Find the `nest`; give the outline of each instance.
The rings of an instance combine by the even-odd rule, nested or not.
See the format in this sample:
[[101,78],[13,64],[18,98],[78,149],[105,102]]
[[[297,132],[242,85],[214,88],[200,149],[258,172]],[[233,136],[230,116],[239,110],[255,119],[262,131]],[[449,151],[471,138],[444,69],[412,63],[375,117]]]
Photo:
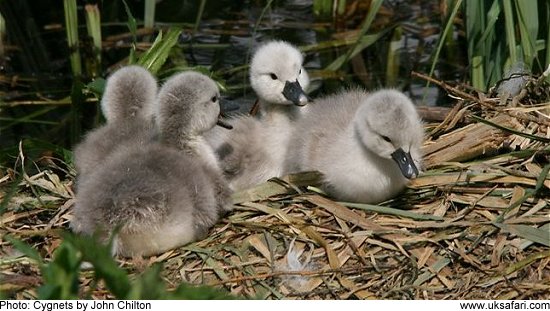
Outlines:
[[[131,273],[138,273],[152,263],[163,262],[163,276],[171,288],[183,282],[219,287],[241,297],[271,299],[547,299],[550,293],[550,212],[548,195],[550,187],[549,171],[550,113],[548,86],[539,79],[533,79],[530,91],[511,98],[499,99],[481,93],[435,81],[458,101],[442,122],[425,125],[429,134],[425,146],[425,173],[412,181],[406,191],[391,201],[376,205],[335,202],[315,188],[321,179],[318,173],[308,172],[269,181],[252,189],[234,194],[235,210],[214,227],[206,239],[150,258],[118,261]],[[10,170],[0,175],[0,200],[7,203],[0,222],[2,235],[8,233],[25,241],[48,259],[61,241],[59,233],[67,229],[73,203],[72,178],[59,179],[68,168],[50,159],[47,168],[32,176]],[[35,263],[15,251],[8,242],[2,240],[2,278],[0,289],[16,298],[33,298],[42,281]],[[100,285],[90,295],[96,299],[110,296]],[[8,187],[18,174],[24,177],[17,187]],[[83,274],[80,286],[88,286],[90,275]]]

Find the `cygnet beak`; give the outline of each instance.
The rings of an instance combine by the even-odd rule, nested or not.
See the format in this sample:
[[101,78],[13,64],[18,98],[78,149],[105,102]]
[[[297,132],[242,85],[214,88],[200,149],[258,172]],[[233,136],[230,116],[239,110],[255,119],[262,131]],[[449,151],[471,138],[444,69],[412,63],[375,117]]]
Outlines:
[[418,176],[419,172],[409,152],[404,152],[403,148],[399,148],[391,154],[392,159],[397,163],[403,175],[408,179],[414,178]]
[[220,126],[226,129],[233,129],[233,126],[226,122],[222,119],[221,120],[221,115],[218,119],[216,124],[219,126]]
[[286,81],[285,84],[284,88],[282,93],[287,100],[291,101],[294,105],[301,106],[305,106],[309,101],[309,99],[307,95],[306,95],[298,81],[297,79],[295,82]]
[[220,111],[217,122],[216,124],[224,128],[228,129],[232,129],[234,127],[223,120],[223,117],[225,117],[227,112],[233,112],[238,111],[239,107],[237,104],[222,97],[219,98]]

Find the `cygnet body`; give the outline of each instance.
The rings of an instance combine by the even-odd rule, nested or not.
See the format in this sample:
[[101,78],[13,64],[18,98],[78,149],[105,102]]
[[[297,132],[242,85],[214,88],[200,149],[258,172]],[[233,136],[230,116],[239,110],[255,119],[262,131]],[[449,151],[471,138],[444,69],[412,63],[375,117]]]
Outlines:
[[200,135],[216,125],[219,115],[219,93],[216,84],[206,76],[193,72],[185,72],[173,77],[166,82],[159,92],[156,116],[156,124],[159,132],[157,140],[146,145],[116,151],[105,163],[80,185],[74,210],[74,218],[71,224],[73,230],[87,234],[99,233],[104,240],[118,228],[114,243],[114,253],[123,256],[146,256],[160,253],[202,238],[224,213],[231,209],[230,192],[215,159],[213,151]]
[[231,189],[237,191],[252,187],[273,177],[281,176],[285,159],[286,149],[290,135],[292,124],[299,116],[303,107],[309,100],[303,89],[309,85],[309,78],[303,66],[303,56],[295,47],[288,43],[281,41],[271,41],[258,48],[253,57],[250,66],[250,82],[258,97],[259,109],[259,118],[248,116],[240,116],[228,121],[234,128],[229,132],[222,132],[217,129],[209,135],[209,141],[216,150],[223,170],[230,183]]
[[75,165],[80,179],[85,178],[115,150],[123,145],[142,145],[149,141],[154,132],[153,113],[157,92],[157,83],[154,77],[144,68],[137,66],[127,66],[118,70],[108,78],[101,103],[102,112],[108,123],[88,133],[81,143],[74,148]]
[[411,100],[401,92],[389,89],[383,89],[370,94],[360,90],[353,90],[330,96],[317,100],[305,116],[297,123],[290,143],[286,167],[288,172],[308,171],[315,170],[321,172],[324,176],[323,189],[330,195],[340,200],[367,203],[378,203],[394,196],[404,189],[409,179],[417,176],[421,160],[420,148],[423,140],[423,129],[421,121]]

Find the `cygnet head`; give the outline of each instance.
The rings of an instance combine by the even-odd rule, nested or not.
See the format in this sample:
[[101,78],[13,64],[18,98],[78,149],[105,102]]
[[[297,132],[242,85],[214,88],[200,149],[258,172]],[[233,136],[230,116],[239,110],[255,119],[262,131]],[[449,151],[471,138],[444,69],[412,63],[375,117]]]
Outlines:
[[302,106],[307,104],[308,98],[304,91],[309,84],[309,78],[303,66],[303,56],[297,48],[287,42],[281,41],[272,41],[259,47],[253,57],[250,66],[250,77],[251,85],[260,99],[270,104],[295,105]]
[[205,75],[197,72],[188,71],[176,75],[167,80],[159,91],[156,117],[156,121],[161,134],[164,138],[175,139],[179,139],[183,136],[187,137],[200,135],[213,127],[217,124],[224,126],[223,122],[220,121],[219,90],[215,82]]
[[107,80],[106,86],[101,103],[102,112],[108,123],[117,122],[134,117],[140,117],[147,120],[151,119],[153,115],[154,105],[157,92],[157,83],[155,79],[148,70],[142,67],[133,65],[121,68],[111,75]]
[[416,177],[419,173],[418,165],[420,165],[420,149],[423,139],[424,132],[421,121],[411,100],[405,95],[399,91],[386,89],[369,94],[358,110],[354,120],[355,131],[358,138],[366,148],[383,158],[389,159],[393,159],[397,164],[404,177],[410,179]]

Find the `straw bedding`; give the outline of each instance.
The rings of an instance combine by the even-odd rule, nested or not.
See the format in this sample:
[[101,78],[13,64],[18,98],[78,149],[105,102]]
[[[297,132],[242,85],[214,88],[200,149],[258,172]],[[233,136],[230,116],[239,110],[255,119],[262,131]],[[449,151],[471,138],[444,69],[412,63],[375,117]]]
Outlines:
[[[425,145],[425,171],[399,197],[378,205],[352,204],[333,201],[316,189],[321,177],[313,171],[270,181],[255,188],[234,195],[235,211],[214,227],[206,239],[152,258],[128,260],[117,259],[131,274],[138,273],[154,262],[163,262],[163,276],[171,288],[182,282],[214,286],[243,297],[267,299],[548,299],[550,295],[550,180],[547,175],[550,168],[550,120],[549,87],[540,79],[532,78],[524,93],[506,100],[437,81],[456,101],[455,107],[442,123],[426,124],[428,135]],[[0,172],[0,200],[8,203],[1,217],[0,235],[9,234],[25,241],[49,259],[62,240],[59,233],[67,229],[74,200],[72,171],[69,166],[49,157],[35,164],[37,173],[29,177],[22,168],[26,150],[21,150],[16,168]],[[1,238],[2,274],[0,289],[16,298],[32,298],[42,282],[37,266]],[[110,297],[100,284],[91,294],[96,298]],[[88,287],[92,273],[84,272],[81,278],[81,287]],[[24,177],[16,188],[11,186],[18,175]]]

